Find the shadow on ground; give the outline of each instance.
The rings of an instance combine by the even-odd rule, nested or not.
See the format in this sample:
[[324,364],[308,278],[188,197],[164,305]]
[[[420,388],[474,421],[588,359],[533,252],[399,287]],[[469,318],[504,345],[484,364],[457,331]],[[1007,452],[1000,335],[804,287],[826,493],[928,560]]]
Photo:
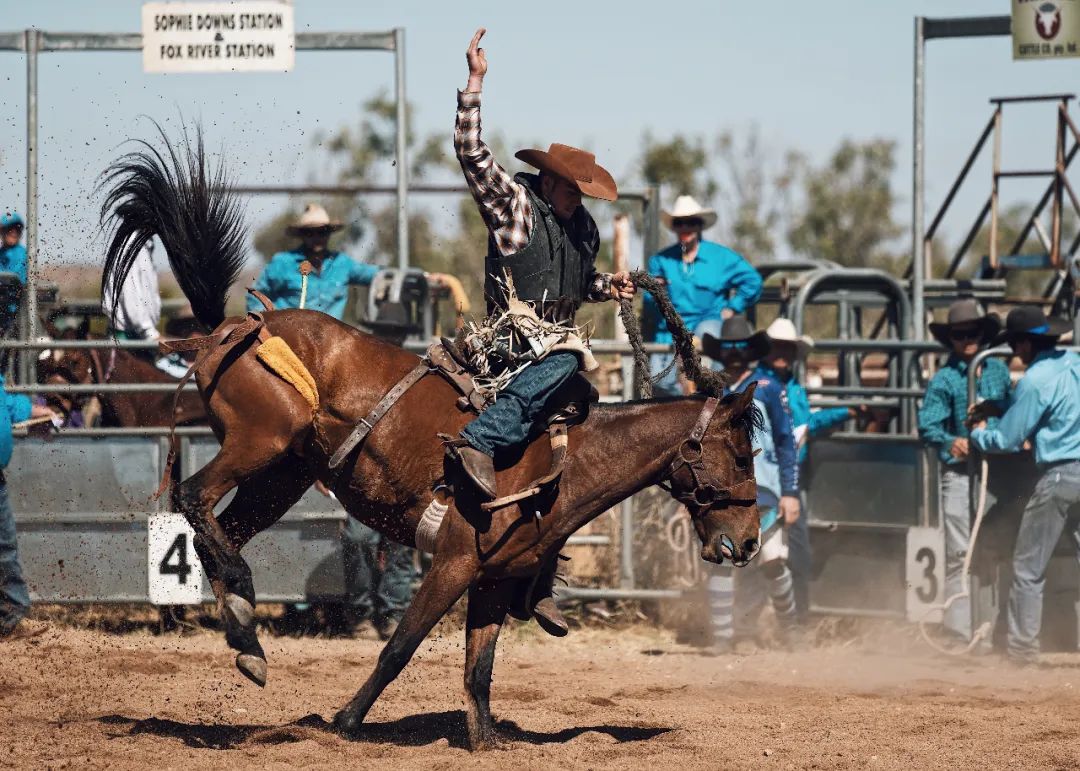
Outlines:
[[[155,718],[136,719],[120,715],[101,716],[94,721],[110,727],[108,735],[110,739],[143,734],[166,738],[176,738],[191,748],[224,750],[252,744],[282,744],[310,740],[321,742],[344,740],[324,718],[314,714],[281,726],[247,725],[210,725]],[[467,749],[465,711],[455,710],[409,716],[394,721],[365,723],[360,734],[348,738],[353,741],[367,743],[394,744],[400,746],[422,746],[446,739],[453,748]],[[586,733],[593,732],[607,735],[621,743],[646,741],[670,731],[670,727],[595,725],[566,728],[556,732],[535,731],[521,728],[513,721],[497,721],[497,730],[501,740],[539,745],[553,743],[564,743]]]

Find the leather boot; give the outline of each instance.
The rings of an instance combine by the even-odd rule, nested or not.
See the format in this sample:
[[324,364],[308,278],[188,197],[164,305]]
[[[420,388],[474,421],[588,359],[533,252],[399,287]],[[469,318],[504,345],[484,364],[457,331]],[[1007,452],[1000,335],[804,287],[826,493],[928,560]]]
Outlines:
[[492,458],[484,453],[470,446],[465,446],[457,449],[459,460],[463,470],[472,481],[480,493],[491,499],[497,498],[494,463]]
[[532,588],[530,600],[533,604],[531,612],[533,617],[544,631],[555,637],[563,637],[567,635],[570,628],[559,610],[553,597],[553,587],[559,559],[556,555],[538,576]]

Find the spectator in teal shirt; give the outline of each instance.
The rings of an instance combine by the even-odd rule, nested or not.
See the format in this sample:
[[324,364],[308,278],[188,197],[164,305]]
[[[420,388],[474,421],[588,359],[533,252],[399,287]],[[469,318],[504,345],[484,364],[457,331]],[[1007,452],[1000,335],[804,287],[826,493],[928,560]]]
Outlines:
[[[7,210],[0,218],[0,272],[10,272],[16,276],[21,286],[25,286],[27,278],[27,251],[21,241],[25,225],[23,220],[17,212]],[[12,327],[17,316],[19,303],[17,298],[9,303],[5,313],[0,313],[0,336]]]
[[[701,207],[691,196],[679,196],[671,211],[662,212],[662,221],[677,235],[677,242],[648,259],[648,272],[664,282],[674,307],[687,327],[699,337],[707,332],[715,337],[719,335],[722,321],[743,312],[759,300],[763,281],[757,271],[738,253],[717,243],[702,239],[702,232],[718,220],[715,211]],[[650,295],[646,293],[644,313],[657,324],[654,341],[671,344],[671,334],[660,316]],[[672,368],[655,386],[656,392],[674,395],[680,393],[676,372]],[[667,368],[674,354],[653,354],[651,366],[655,374]]]
[[[302,289],[301,263],[308,261],[314,269],[308,277],[305,308],[323,312],[340,320],[345,312],[349,285],[369,285],[380,270],[375,266],[358,262],[343,253],[329,250],[328,243],[331,234],[342,227],[341,223],[332,221],[324,208],[316,204],[309,204],[297,222],[287,231],[301,239],[301,243],[297,250],[275,254],[256,281],[254,288],[268,297],[277,309],[299,308]],[[247,303],[249,310],[261,310],[263,305],[254,297],[248,294]]]
[[[304,308],[325,312],[340,320],[344,315],[350,284],[370,285],[379,270],[376,266],[357,262],[344,253],[330,251],[328,247],[329,235],[341,228],[343,223],[332,221],[323,206],[308,204],[298,221],[287,231],[302,241],[298,251],[276,253],[256,282],[255,289],[265,294],[278,309],[299,308],[302,291],[301,263],[308,261],[314,269],[308,276]],[[382,639],[388,639],[398,624],[411,598],[414,568],[412,550],[385,537],[349,516],[342,530],[342,540],[345,592],[345,624],[351,628],[370,620]],[[247,301],[249,310],[262,310],[262,304],[250,294]],[[330,492],[319,483],[315,483],[318,490],[329,497]],[[292,613],[305,610],[308,606],[298,605],[291,608]]]
[[[990,342],[1000,327],[997,317],[985,315],[975,300],[959,300],[950,306],[946,323],[930,323],[930,332],[950,353],[945,363],[931,379],[918,416],[919,433],[925,444],[935,450],[941,462],[940,502],[945,538],[945,598],[961,594],[963,585],[963,566],[970,537],[970,475],[968,461],[970,450],[968,431],[965,425],[968,409],[968,367],[978,352]],[[976,383],[979,398],[996,402],[1006,399],[1011,391],[1008,367],[1000,360],[992,358],[985,361]],[[947,630],[964,640],[970,640],[972,633],[971,605],[967,597],[954,601],[945,612],[944,625]]]

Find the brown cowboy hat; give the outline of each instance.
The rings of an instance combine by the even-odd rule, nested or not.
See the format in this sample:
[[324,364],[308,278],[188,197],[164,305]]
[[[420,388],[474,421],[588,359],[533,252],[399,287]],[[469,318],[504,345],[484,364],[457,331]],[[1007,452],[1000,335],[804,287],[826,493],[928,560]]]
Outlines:
[[929,330],[934,338],[948,349],[952,349],[952,343],[949,336],[951,330],[958,326],[978,326],[981,332],[980,345],[984,345],[990,342],[998,333],[1001,327],[1000,319],[995,315],[987,315],[975,299],[961,299],[952,303],[949,308],[946,322],[933,322],[929,324]]
[[332,232],[343,228],[343,223],[331,219],[325,208],[315,203],[310,203],[305,206],[304,211],[295,222],[287,227],[287,233],[291,235],[299,235],[306,231],[323,231]]
[[583,195],[607,201],[614,201],[618,198],[617,186],[611,174],[596,162],[594,154],[574,147],[552,142],[547,152],[537,149],[526,149],[516,152],[515,157],[543,172],[552,174],[574,185]]

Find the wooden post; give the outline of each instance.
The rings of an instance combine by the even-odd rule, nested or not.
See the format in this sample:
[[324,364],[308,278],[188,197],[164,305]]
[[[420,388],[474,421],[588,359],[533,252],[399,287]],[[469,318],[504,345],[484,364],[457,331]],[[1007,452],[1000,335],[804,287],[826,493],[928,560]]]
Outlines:
[[1064,157],[1065,153],[1066,128],[1064,116],[1067,109],[1067,101],[1063,98],[1059,105],[1056,138],[1055,168],[1052,219],[1050,259],[1051,265],[1055,268],[1061,268],[1061,253],[1060,244],[1061,240],[1063,199],[1063,182],[1065,171]]
[[[616,214],[613,220],[613,238],[612,242],[613,272],[629,271],[630,218],[625,213]],[[619,307],[616,303],[615,310],[615,339],[624,341],[628,339],[619,314]]]

